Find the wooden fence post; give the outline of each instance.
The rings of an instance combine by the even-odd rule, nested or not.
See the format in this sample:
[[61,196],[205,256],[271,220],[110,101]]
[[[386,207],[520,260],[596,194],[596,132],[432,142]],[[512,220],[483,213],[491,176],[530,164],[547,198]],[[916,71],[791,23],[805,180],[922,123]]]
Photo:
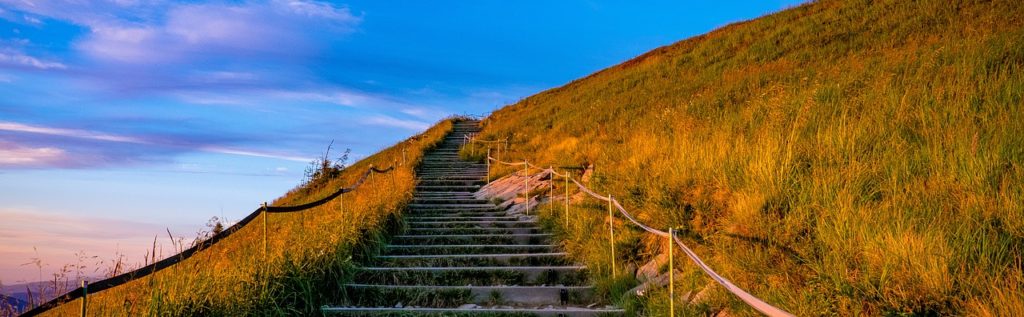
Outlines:
[[263,254],[264,264],[268,263],[267,262],[268,256],[268,219],[269,215],[267,202],[263,202],[263,223],[262,221],[263,227]]
[[84,280],[81,281],[82,295],[81,312],[81,316],[84,317],[87,315],[88,289],[88,281]]
[[564,199],[565,203],[565,220],[566,230],[568,230],[569,224],[569,179],[570,175],[568,171],[565,171],[565,195]]
[[669,228],[668,231],[669,235],[668,239],[669,257],[669,290],[670,312],[670,317],[674,317],[674,299],[675,301],[674,292],[674,258],[673,254],[674,244],[674,232],[673,228]]
[[528,170],[529,166],[528,161],[524,160],[524,181],[525,183],[524,192],[526,208],[526,214],[528,217],[530,213],[529,194],[529,177]]
[[549,166],[549,202],[550,210],[553,217],[555,207],[554,204],[553,196],[554,190],[553,186],[554,180],[554,171],[552,166]]
[[612,211],[613,205],[613,197],[609,193],[608,200],[608,218],[610,234],[611,263],[612,278],[616,278],[615,249],[614,231],[613,222],[613,215]]

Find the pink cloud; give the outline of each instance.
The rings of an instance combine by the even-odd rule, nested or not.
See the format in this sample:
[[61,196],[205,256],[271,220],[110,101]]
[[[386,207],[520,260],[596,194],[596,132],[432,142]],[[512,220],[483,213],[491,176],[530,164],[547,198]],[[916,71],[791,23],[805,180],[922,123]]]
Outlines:
[[0,141],[0,167],[23,167],[46,166],[56,165],[68,159],[65,151],[59,148],[47,147],[31,147],[9,142]]

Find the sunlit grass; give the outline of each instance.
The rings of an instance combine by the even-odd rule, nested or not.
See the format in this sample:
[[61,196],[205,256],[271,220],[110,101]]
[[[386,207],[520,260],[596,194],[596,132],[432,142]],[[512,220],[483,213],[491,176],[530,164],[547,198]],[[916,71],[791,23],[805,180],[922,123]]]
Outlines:
[[[268,220],[269,252],[264,256],[262,218],[258,218],[229,237],[183,262],[151,275],[99,293],[89,295],[89,315],[114,316],[190,316],[301,315],[319,314],[319,307],[325,304],[335,304],[345,297],[343,284],[350,280],[354,272],[352,263],[376,253],[383,235],[398,226],[398,216],[410,198],[414,182],[413,168],[421,158],[424,150],[435,146],[452,127],[452,120],[445,120],[422,134],[383,150],[346,168],[339,176],[318,188],[298,188],[276,200],[272,205],[296,205],[324,197],[340,187],[352,185],[371,164],[383,168],[403,161],[403,149],[407,163],[388,174],[377,174],[356,190],[321,206],[300,213],[270,214]],[[80,299],[50,310],[46,315],[63,316],[78,314]]]
[[[768,302],[799,315],[847,314],[999,314],[1019,312],[1024,303],[1021,261],[1024,241],[1024,34],[1024,5],[1017,1],[822,1],[735,25],[667,47],[561,87],[531,97],[492,114],[479,139],[512,139],[507,159],[527,160],[540,166],[578,166],[593,162],[596,171],[587,185],[601,193],[611,193],[643,221],[659,228],[678,226],[686,240],[719,273]],[[706,304],[688,307],[696,312],[728,309],[743,316],[754,312],[715,286]],[[578,248],[570,238],[568,250],[601,268],[607,261],[596,236]],[[676,258],[684,271],[680,283],[700,288],[712,283],[684,258]],[[599,206],[579,207],[583,229],[597,228],[607,213]],[[651,299],[641,306],[647,315],[665,315],[664,303]],[[653,242],[641,239],[639,250],[651,250]],[[514,172],[512,168],[495,168],[495,176]],[[619,267],[630,267],[627,257]]]

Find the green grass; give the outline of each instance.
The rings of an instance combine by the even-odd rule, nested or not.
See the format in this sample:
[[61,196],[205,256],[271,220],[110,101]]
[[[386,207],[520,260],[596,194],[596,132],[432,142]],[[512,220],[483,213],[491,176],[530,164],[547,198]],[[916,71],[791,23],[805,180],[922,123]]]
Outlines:
[[[262,219],[257,219],[231,236],[185,261],[157,273],[105,291],[89,295],[89,315],[110,316],[220,316],[317,315],[322,305],[339,303],[345,296],[344,283],[351,280],[356,271],[354,263],[366,260],[379,252],[385,237],[403,226],[398,217],[404,206],[410,201],[414,181],[412,168],[420,159],[424,150],[434,147],[452,127],[452,120],[445,120],[427,131],[353,164],[334,178],[319,186],[297,188],[275,201],[272,205],[294,205],[318,199],[343,186],[350,186],[371,165],[385,167],[401,161],[404,148],[409,163],[390,174],[378,174],[356,190],[321,206],[300,213],[272,214],[268,217],[269,251],[264,261]],[[80,299],[50,310],[46,315],[63,316],[78,314]]]
[[[659,228],[679,226],[688,244],[721,274],[750,292],[797,315],[859,314],[874,315],[1024,315],[1024,260],[1024,18],[1024,4],[1018,1],[926,1],[821,1],[733,25],[647,53],[635,59],[510,105],[487,118],[480,140],[511,139],[509,152],[500,154],[504,160],[527,160],[540,166],[597,166],[588,186],[602,194],[611,193],[643,221]],[[729,310],[738,315],[757,314],[718,287],[713,287],[706,303],[689,307],[688,314]],[[634,250],[617,258],[622,268],[647,259],[658,246],[651,239],[623,234],[619,242]],[[609,266],[595,233],[567,248],[596,267]],[[699,290],[712,283],[684,258],[679,257],[680,283]],[[576,207],[582,228],[600,228],[607,211],[595,203]],[[639,314],[665,315],[660,299],[640,298]],[[495,167],[492,178],[516,171],[512,168]]]

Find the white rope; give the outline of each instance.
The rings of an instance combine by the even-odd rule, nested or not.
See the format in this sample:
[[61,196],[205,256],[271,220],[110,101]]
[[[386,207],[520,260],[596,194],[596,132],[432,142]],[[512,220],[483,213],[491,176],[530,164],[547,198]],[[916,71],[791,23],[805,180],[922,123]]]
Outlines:
[[505,165],[512,166],[518,166],[522,165],[527,164],[526,162],[512,163],[502,161],[489,156],[488,155],[488,159]]
[[[682,242],[678,237],[673,236],[672,239],[697,266],[714,280],[756,310],[768,316],[777,317],[792,317],[793,315],[783,310],[769,304],[738,287],[725,278],[719,275],[701,260],[699,256]],[[613,199],[610,195],[608,197],[602,196],[594,192],[573,178],[572,182],[583,192],[599,200],[606,201],[610,201],[622,215],[635,225],[650,233],[663,237],[670,236],[667,232],[661,231],[645,225],[637,220],[630,214],[625,209],[618,201]],[[564,177],[568,177],[568,172],[563,176],[552,169],[544,169],[537,167],[542,170],[539,174],[547,172]],[[488,156],[489,159],[508,165],[532,165],[527,162],[519,163],[509,163],[494,159]]]
[[502,140],[481,140],[475,139],[475,135],[474,135],[471,137],[467,135],[463,137],[467,139],[471,142],[488,143],[498,143],[505,142]]
[[592,191],[584,186],[576,180],[572,179],[571,181],[576,184],[581,191],[588,194],[593,197],[599,200],[605,201],[609,201],[610,197],[605,197],[598,194]]

